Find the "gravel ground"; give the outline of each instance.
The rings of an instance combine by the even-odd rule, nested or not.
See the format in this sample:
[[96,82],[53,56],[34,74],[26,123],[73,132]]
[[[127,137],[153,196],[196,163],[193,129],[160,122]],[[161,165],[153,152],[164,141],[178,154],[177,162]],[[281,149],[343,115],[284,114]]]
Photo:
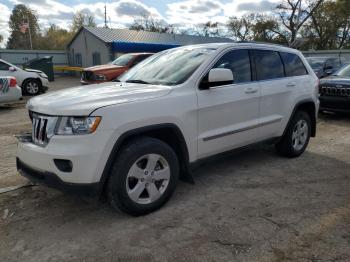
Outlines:
[[[272,146],[263,145],[250,147],[206,163],[195,172],[195,186],[179,182],[177,190],[169,203],[160,210],[147,216],[135,218],[113,210],[105,203],[87,203],[82,200],[42,186],[32,186],[0,194],[0,261],[313,261],[350,261],[350,115],[322,115],[319,120],[317,138],[312,139],[307,151],[298,159],[287,159],[277,156]],[[30,124],[23,102],[9,107],[0,107],[0,188],[26,184],[27,180],[18,175],[15,168],[16,133],[30,129]],[[55,81],[52,90],[79,84],[77,79],[61,78]]]

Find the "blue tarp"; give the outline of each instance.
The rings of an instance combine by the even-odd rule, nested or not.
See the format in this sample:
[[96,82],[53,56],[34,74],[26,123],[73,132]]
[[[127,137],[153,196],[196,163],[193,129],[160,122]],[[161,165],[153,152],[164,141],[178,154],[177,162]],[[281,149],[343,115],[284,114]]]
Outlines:
[[114,41],[112,44],[112,51],[115,52],[125,53],[136,52],[157,52],[172,48],[178,47],[181,45],[175,44],[164,44],[148,43],[132,42],[128,42]]

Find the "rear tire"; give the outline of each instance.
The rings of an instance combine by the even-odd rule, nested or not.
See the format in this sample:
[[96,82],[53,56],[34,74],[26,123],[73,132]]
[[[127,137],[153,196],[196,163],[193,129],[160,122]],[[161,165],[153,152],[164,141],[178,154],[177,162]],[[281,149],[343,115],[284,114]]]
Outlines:
[[275,145],[278,153],[283,156],[292,158],[293,157],[297,157],[301,155],[305,150],[309,142],[311,134],[311,123],[310,116],[306,112],[302,111],[297,111],[290,122],[284,135],[280,141]]
[[179,175],[179,165],[177,156],[170,146],[162,141],[154,138],[147,137],[143,137],[131,141],[122,147],[112,167],[106,190],[108,200],[114,208],[118,208],[127,213],[134,216],[145,215],[158,209],[168,201],[173,193],[176,187]]

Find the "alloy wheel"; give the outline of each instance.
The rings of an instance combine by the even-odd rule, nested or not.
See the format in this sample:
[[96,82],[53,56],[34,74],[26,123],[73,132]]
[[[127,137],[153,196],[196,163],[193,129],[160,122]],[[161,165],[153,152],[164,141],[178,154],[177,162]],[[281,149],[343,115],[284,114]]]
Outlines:
[[39,90],[39,86],[38,83],[34,82],[28,82],[26,85],[26,90],[29,94],[33,95],[37,94]]
[[170,178],[170,168],[168,163],[165,158],[158,154],[148,154],[143,156],[136,160],[129,170],[126,181],[126,187],[128,195],[135,203],[142,204],[149,204],[154,202],[158,200],[163,194],[166,190],[168,186]]
[[298,151],[302,149],[307,141],[308,137],[308,126],[307,122],[303,119],[302,119],[298,121],[294,127],[292,135],[292,143],[294,150]]

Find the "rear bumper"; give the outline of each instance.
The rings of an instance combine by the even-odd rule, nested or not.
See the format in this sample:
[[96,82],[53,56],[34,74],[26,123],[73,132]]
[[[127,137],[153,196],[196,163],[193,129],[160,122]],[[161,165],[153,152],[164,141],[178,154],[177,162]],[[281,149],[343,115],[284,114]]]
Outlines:
[[15,103],[22,99],[22,90],[20,87],[16,86],[17,87],[10,87],[8,91],[8,92],[0,94],[0,102],[2,105],[2,103],[6,104]]
[[62,181],[55,173],[44,171],[46,172],[36,170],[33,168],[25,164],[18,158],[16,158],[16,164],[18,172],[23,176],[36,183],[43,184],[49,187],[53,188],[72,194],[84,196],[93,197],[99,196],[101,192],[101,188],[100,183],[81,184],[75,183],[69,183]]

